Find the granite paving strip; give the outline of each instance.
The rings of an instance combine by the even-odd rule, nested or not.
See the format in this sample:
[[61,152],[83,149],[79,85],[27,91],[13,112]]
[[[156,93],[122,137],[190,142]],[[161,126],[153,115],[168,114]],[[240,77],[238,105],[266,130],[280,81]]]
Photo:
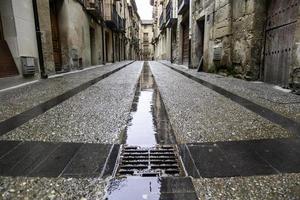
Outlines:
[[49,178],[27,177],[0,177],[0,199],[6,200],[17,199],[31,199],[50,200],[48,199],[62,200],[71,199],[69,200],[97,199],[101,200],[104,199],[105,192],[105,188],[107,184],[106,180],[99,178],[79,178],[81,179],[73,178]]
[[274,86],[266,83],[259,82],[247,81],[235,78],[229,77],[225,77],[220,75],[207,73],[203,72],[198,72],[194,69],[186,69],[180,66],[176,65],[172,65],[169,63],[164,61],[163,63],[173,67],[178,70],[182,71],[200,79],[208,82],[229,91],[233,93],[256,103],[262,106],[272,110],[284,116],[300,122],[300,95],[296,95],[291,93],[284,92],[274,88]]
[[183,161],[189,175],[197,178],[201,177],[206,178],[244,176],[249,176],[264,175],[286,173],[300,173],[300,139],[296,139],[273,139],[259,140],[239,141],[225,142],[184,144],[180,148]]
[[21,126],[2,136],[0,140],[42,141],[55,142],[103,143],[108,144],[118,143],[120,138],[120,134],[125,127],[129,118],[129,114],[135,91],[135,87],[141,70],[143,62],[136,62],[114,74],[63,102],[35,118],[27,122]]
[[197,194],[200,200],[215,199],[217,200],[222,199],[231,199],[236,200],[241,199],[262,200],[260,199],[269,200],[277,200],[281,199],[296,200],[300,200],[300,174],[279,174],[281,175],[260,176],[242,177],[220,178],[215,178],[211,179],[207,178],[193,179],[193,183],[197,192]]
[[115,149],[119,150],[119,145],[102,144],[72,143],[60,143],[38,142],[21,142],[15,146],[11,146],[11,141],[2,141],[1,144],[0,149],[2,153],[0,156],[0,176],[10,176],[15,177],[19,176],[36,177],[76,177],[80,178],[99,177],[104,177],[111,176],[116,162],[116,154],[111,150]]
[[72,74],[68,74],[64,76],[42,80],[41,80],[36,83],[19,88],[3,92],[0,93],[0,122],[12,117],[34,107],[34,106],[38,105],[64,93],[81,85],[82,84],[92,80],[107,73],[117,69],[124,65],[128,64],[132,61],[126,61],[103,66],[89,70],[77,73]]
[[229,99],[202,85],[156,62],[150,62],[151,68],[159,88],[169,116],[172,125],[179,143],[208,142],[240,140],[248,140],[270,138],[295,137],[295,135],[289,132],[278,125],[271,122],[250,111],[242,106],[233,102]]

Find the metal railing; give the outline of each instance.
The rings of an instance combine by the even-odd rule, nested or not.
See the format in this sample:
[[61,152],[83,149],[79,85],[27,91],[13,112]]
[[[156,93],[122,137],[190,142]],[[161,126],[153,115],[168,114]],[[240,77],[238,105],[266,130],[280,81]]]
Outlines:
[[111,20],[116,26],[117,28],[118,26],[118,20],[119,16],[115,7],[113,7],[112,12],[112,16]]
[[166,11],[166,21],[170,20],[173,16],[173,9],[172,2],[173,4],[172,0],[169,0],[169,3],[167,4]]
[[163,29],[165,25],[165,21],[164,12],[163,10],[160,16],[159,22],[160,26],[160,29]]
[[182,12],[186,10],[187,9],[188,9],[190,1],[188,0],[178,0],[178,13],[181,14],[182,14]]

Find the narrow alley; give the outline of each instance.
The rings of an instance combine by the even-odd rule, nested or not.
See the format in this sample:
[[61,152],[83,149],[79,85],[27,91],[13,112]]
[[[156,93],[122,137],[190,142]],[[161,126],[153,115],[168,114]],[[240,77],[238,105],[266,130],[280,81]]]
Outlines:
[[24,0],[1,0],[0,7],[0,200],[199,200],[300,200],[300,3],[296,0]]
[[[3,199],[25,198],[34,199],[68,199],[82,197],[90,199],[206,199],[221,195],[226,198],[261,199],[267,194],[284,199],[299,197],[300,144],[299,135],[299,96],[273,89],[262,83],[251,83],[236,79],[230,79],[206,73],[195,74],[183,68],[160,62],[128,61],[53,78],[16,89],[1,92],[1,105],[0,188]],[[237,88],[228,87],[234,80],[239,83]],[[79,77],[86,77],[75,84],[71,83]],[[268,115],[262,114],[261,109],[268,109]],[[244,87],[242,92],[238,87]],[[264,92],[271,93],[269,97]],[[256,98],[261,95],[265,98]]]

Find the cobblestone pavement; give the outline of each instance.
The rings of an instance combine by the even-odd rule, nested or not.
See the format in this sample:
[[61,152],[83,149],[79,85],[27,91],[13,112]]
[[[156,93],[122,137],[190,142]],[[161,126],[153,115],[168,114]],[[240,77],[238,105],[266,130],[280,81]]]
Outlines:
[[[107,188],[115,187],[111,183],[112,174],[119,151],[120,144],[124,139],[124,131],[129,120],[131,107],[136,105],[133,101],[136,94],[136,88],[143,65],[143,61],[137,61],[114,73],[63,101],[11,131],[0,136],[0,199],[104,199]],[[197,193],[199,199],[300,199],[300,159],[299,140],[297,135],[275,124],[218,93],[174,71],[158,62],[148,62],[165,107],[173,130],[175,134],[179,149],[184,147],[188,152],[181,152],[183,162],[195,188],[189,186],[189,194]],[[0,123],[6,120],[102,75],[130,62],[122,62],[116,64],[100,67],[86,71],[46,80],[20,88],[0,93],[1,105]],[[252,84],[238,80],[184,70],[190,73],[231,91],[292,119],[298,120],[298,97],[275,90],[263,84],[256,88]],[[176,187],[167,184],[163,187],[165,199],[173,199],[168,191],[182,191],[182,183],[180,177]],[[16,172],[10,169],[11,164],[16,169],[24,169],[28,171],[36,171],[35,175],[24,172],[22,176],[10,176],[8,172]],[[90,168],[90,177],[67,173],[68,172],[83,171]],[[42,171],[48,167],[38,164],[41,160],[53,166],[53,172]],[[186,165],[193,164],[199,176],[195,176]],[[229,162],[240,162],[236,166]],[[241,173],[240,169],[245,169],[245,174]],[[130,193],[135,188],[128,188]],[[183,71],[182,67],[174,66]],[[143,189],[148,190],[149,184]],[[29,166],[36,166],[32,170]],[[147,199],[147,195],[140,198]],[[186,181],[190,178],[181,178]],[[269,92],[264,94],[264,89]],[[250,145],[252,150],[247,150]],[[204,172],[209,172],[206,177]],[[39,153],[33,153],[40,149]],[[222,166],[228,166],[222,170]]]

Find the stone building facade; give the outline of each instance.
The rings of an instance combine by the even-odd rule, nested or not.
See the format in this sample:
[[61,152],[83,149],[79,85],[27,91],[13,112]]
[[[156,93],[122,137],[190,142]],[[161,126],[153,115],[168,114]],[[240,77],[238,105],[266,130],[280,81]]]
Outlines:
[[153,60],[154,58],[153,46],[151,43],[151,42],[153,38],[153,21],[151,20],[142,20],[141,25],[142,29],[141,30],[142,51],[142,60]]
[[[166,59],[176,63],[184,65],[190,68],[197,68],[202,71],[209,72],[220,73],[248,80],[260,80],[285,87],[298,87],[300,76],[300,53],[299,49],[300,27],[300,3],[296,0],[210,0],[150,0],[153,6],[154,25],[154,33],[160,28],[154,39],[155,59]],[[170,17],[170,7],[173,14],[174,10],[178,14]],[[171,26],[166,24],[171,18],[173,22]],[[165,17],[160,17],[162,12]]]
[[[46,75],[64,72],[76,69],[81,69],[85,67],[125,60],[131,60],[138,59],[140,50],[139,41],[139,33],[140,20],[134,0],[24,0],[20,1],[16,0],[3,0],[0,5],[0,37],[0,52],[10,52],[5,54],[1,53],[0,72],[0,77],[4,77],[18,75],[24,75],[24,65],[28,64],[34,66],[36,70],[35,74],[39,76],[39,71]],[[131,45],[136,42],[138,45]]]

